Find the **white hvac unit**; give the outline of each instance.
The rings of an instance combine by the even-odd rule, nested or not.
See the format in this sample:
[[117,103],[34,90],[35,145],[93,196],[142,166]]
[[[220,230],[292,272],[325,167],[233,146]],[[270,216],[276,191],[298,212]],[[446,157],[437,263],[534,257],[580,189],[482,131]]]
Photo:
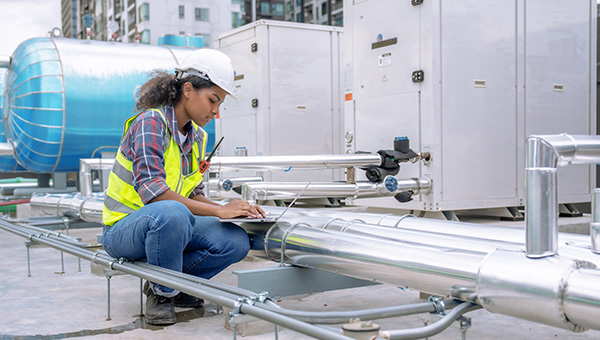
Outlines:
[[[385,145],[389,148],[394,137],[407,136],[414,151],[431,153],[431,161],[403,165],[397,178],[428,176],[433,180],[433,192],[415,198],[400,207],[422,211],[441,211],[523,206],[524,202],[524,143],[528,135],[565,133],[587,135],[595,135],[596,117],[596,0],[529,0],[507,1],[485,0],[345,0],[344,4],[345,38],[345,152],[372,151]],[[559,169],[559,203],[589,202],[596,170],[586,164]],[[389,198],[356,200],[359,205],[399,208],[400,204]]]
[[[342,53],[343,48],[342,41],[343,29],[338,27],[260,20],[215,37],[215,47],[231,57],[236,74],[234,83],[237,100],[229,98],[223,103],[220,116],[215,125],[217,140],[224,135],[220,155],[233,156],[243,148],[248,156],[338,154],[343,152],[342,136],[343,100],[342,75],[340,68],[343,62]],[[298,171],[290,169],[284,172],[261,173],[267,181],[328,181],[343,179],[343,174],[333,170]]]

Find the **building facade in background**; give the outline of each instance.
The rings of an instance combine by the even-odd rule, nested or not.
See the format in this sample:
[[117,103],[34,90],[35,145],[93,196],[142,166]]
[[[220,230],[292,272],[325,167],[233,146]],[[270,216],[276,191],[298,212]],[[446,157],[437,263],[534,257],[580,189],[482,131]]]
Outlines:
[[[256,20],[262,19],[277,20],[285,20],[284,4],[284,0],[242,0],[241,3],[241,10],[242,12],[241,19],[244,25],[253,21],[253,16],[255,16]],[[255,3],[254,13],[252,4]]]
[[79,24],[78,23],[79,19],[78,10],[78,6],[79,0],[61,0],[61,13],[63,36],[69,38],[77,38]]
[[[241,19],[243,24],[252,22],[255,16],[255,20],[262,19],[279,20],[315,24],[324,25],[343,26],[343,0],[245,0],[241,1]],[[255,3],[254,12],[252,4]]]
[[106,31],[107,21],[105,9],[106,5],[113,0],[61,0],[62,29],[64,37],[68,38],[83,39],[87,39],[87,31],[84,22],[84,18],[87,14],[95,19],[91,23],[90,29],[91,33],[90,38],[97,40],[107,40],[108,34]]
[[[243,24],[241,17],[241,0],[62,0],[62,14],[63,36],[71,38],[86,39],[89,33],[91,39],[98,40],[109,40],[132,43],[136,42],[157,45],[159,37],[167,34],[203,36],[205,46],[210,47],[214,36],[220,33],[228,31]],[[85,26],[87,16],[93,16],[93,22],[89,30]],[[113,32],[114,27],[119,30]]]
[[202,36],[206,47],[211,47],[213,38],[217,35],[259,19],[281,20],[326,25],[343,26],[343,0],[337,0],[61,0],[62,20],[62,28],[64,37],[80,39],[108,40],[131,43],[137,42],[147,44],[157,45],[160,37],[168,34],[181,35]]
[[285,20],[290,21],[317,24],[324,25],[343,26],[343,0],[285,0]]

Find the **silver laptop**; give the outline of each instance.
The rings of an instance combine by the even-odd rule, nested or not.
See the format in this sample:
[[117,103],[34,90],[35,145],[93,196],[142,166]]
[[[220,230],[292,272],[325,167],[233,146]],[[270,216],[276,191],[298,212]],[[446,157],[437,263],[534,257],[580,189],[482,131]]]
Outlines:
[[242,217],[223,219],[219,219],[220,222],[236,222],[238,223],[242,222],[257,223],[275,223],[287,212],[289,208],[293,206],[299,197],[301,196],[311,183],[310,180],[305,187],[296,196],[288,206],[284,209],[282,213],[278,215],[274,214],[269,214],[265,217],[256,218],[252,217]]

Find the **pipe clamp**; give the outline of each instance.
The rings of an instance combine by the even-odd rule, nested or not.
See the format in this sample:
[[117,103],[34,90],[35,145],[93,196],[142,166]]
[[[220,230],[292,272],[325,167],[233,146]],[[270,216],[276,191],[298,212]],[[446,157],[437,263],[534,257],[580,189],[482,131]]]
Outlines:
[[437,296],[429,296],[428,301],[432,303],[435,309],[435,312],[431,312],[431,314],[444,315],[446,315],[445,310],[445,304],[442,298]]
[[229,314],[230,322],[232,322],[236,315],[238,315],[242,314],[241,309],[242,304],[244,303],[245,297],[238,297],[234,305],[233,309]]

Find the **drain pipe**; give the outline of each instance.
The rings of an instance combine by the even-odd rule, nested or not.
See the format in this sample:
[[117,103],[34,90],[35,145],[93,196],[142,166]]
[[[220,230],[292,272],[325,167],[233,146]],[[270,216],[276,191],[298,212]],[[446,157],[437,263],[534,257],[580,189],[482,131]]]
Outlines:
[[557,135],[530,136],[526,142],[526,212],[525,216],[526,224],[526,255],[530,258],[538,258],[556,255],[558,250],[558,204],[557,181],[557,167],[571,164],[587,164],[600,162],[600,136],[570,135],[564,133]]
[[465,302],[452,310],[440,320],[431,325],[414,329],[393,330],[385,331],[380,331],[380,337],[375,338],[374,340],[379,340],[383,339],[390,340],[407,340],[428,338],[429,337],[440,333],[449,327],[450,325],[464,314],[471,311],[482,308],[481,306],[471,303]]

